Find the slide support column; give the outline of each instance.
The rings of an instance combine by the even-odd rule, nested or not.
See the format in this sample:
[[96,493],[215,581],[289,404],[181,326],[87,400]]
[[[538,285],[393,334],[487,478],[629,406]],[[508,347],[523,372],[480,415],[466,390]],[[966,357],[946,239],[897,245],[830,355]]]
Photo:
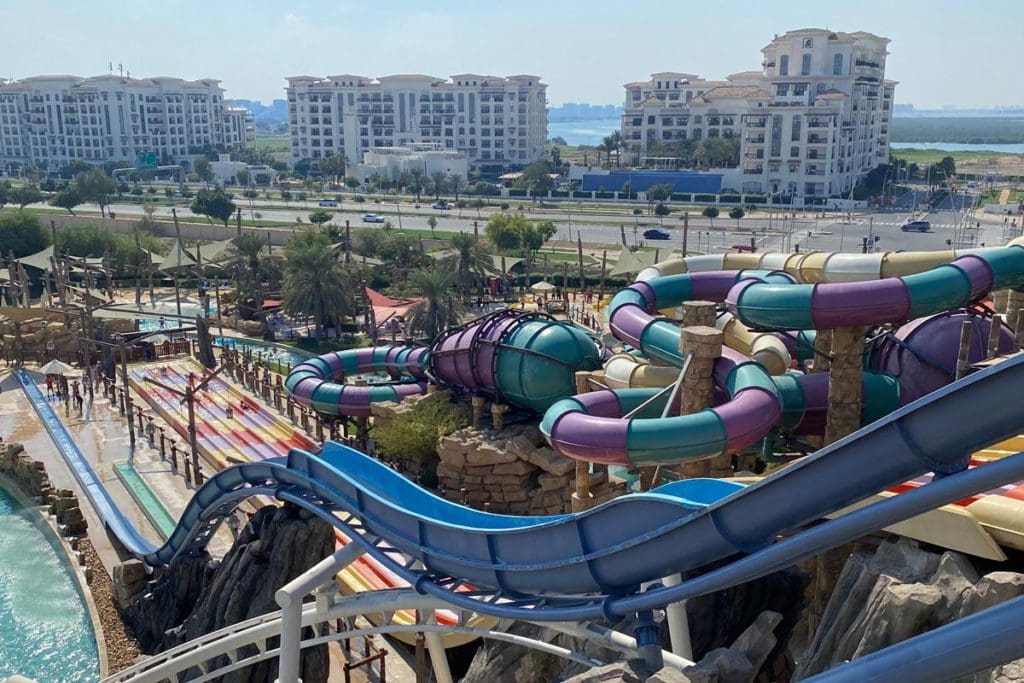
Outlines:
[[862,404],[862,389],[863,371],[862,358],[864,350],[864,329],[860,327],[849,327],[832,329],[831,352],[831,367],[829,379],[828,404],[828,412],[824,445],[830,444],[859,429]]
[[[575,490],[571,495],[571,508],[573,512],[581,512],[593,506],[593,497],[590,491],[590,463],[582,460],[577,460],[575,466]],[[580,371],[575,373],[576,394],[588,393],[590,389],[589,380],[592,374],[587,371]]]
[[[714,393],[713,367],[721,352],[723,334],[715,329],[716,312],[715,303],[706,301],[688,301],[683,303],[682,330],[679,352],[685,357],[688,352],[694,352],[687,375],[683,381],[680,399],[680,415],[696,413],[713,405]],[[680,465],[679,474],[681,478],[696,478],[710,476],[713,469],[718,466],[717,459],[684,462]]]

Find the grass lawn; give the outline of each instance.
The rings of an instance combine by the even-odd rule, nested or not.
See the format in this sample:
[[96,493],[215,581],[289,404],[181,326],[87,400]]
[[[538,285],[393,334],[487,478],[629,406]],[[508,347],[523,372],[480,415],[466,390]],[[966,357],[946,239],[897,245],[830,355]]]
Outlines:
[[291,144],[289,136],[257,136],[255,140],[255,148],[260,149],[266,149],[271,152],[286,152],[290,150]]
[[891,157],[905,159],[908,163],[927,164],[935,163],[947,156],[951,156],[958,164],[962,162],[979,162],[1000,157],[1020,157],[1021,155],[1004,152],[988,151],[952,151],[907,148],[903,149],[892,148]]
[[[981,200],[983,204],[990,203],[998,203],[1003,190],[1000,188],[998,189],[994,189],[983,195]],[[1024,201],[1024,189],[1011,189],[1008,203],[1018,203]]]

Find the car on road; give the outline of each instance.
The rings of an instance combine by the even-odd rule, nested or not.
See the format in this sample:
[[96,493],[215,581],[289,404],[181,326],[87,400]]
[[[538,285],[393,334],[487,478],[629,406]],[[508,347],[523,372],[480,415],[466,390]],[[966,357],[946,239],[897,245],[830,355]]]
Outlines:
[[448,203],[444,201],[439,201],[432,204],[431,208],[441,210],[447,210],[449,207]]
[[659,229],[653,228],[645,231],[643,235],[645,239],[654,240],[669,240],[671,237],[667,231]]
[[913,220],[902,225],[901,230],[904,232],[926,232],[930,231],[930,222],[923,220]]
[[362,222],[367,223],[385,223],[385,217],[375,214],[364,214],[362,217]]
[[339,206],[338,201],[331,199],[325,199],[318,202],[319,207],[327,207],[334,208]]

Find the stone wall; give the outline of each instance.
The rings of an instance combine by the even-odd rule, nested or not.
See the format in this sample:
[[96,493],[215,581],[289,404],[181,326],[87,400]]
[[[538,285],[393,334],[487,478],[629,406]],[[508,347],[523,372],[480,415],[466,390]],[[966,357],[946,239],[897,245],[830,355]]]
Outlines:
[[[438,453],[441,461],[437,469],[440,493],[450,500],[494,512],[538,515],[571,512],[571,496],[575,489],[575,461],[555,453],[545,442],[537,426],[509,426],[500,431],[464,429],[439,440]],[[597,504],[625,493],[624,485],[609,482],[606,471],[592,476],[591,491]]]
[[53,488],[43,462],[33,460],[25,453],[22,445],[17,443],[5,444],[0,451],[0,474],[13,481],[24,495],[38,500],[41,504],[50,506],[51,511],[56,517],[60,533],[67,537],[80,537],[86,534],[87,524],[77,497],[71,490]]

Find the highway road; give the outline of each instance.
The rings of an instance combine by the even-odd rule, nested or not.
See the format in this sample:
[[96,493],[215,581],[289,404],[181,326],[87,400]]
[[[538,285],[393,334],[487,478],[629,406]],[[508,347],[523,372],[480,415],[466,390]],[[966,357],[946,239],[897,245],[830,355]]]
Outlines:
[[[738,221],[723,216],[712,220],[699,216],[699,206],[690,210],[688,249],[714,252],[731,249],[735,245],[749,245],[751,235],[756,236],[758,250],[800,250],[859,251],[864,237],[872,236],[878,248],[884,250],[944,249],[947,240],[954,240],[954,230],[963,217],[959,207],[970,204],[969,197],[954,194],[937,210],[925,216],[933,226],[928,233],[903,233],[899,228],[908,220],[922,215],[909,212],[916,200],[912,195],[897,199],[897,208],[882,212],[857,212],[846,218],[832,212],[816,218],[813,214],[800,213],[794,218],[757,212]],[[623,229],[627,242],[680,248],[683,238],[683,225],[678,209],[662,221],[650,215],[635,216],[624,212],[619,215],[534,209],[525,213],[527,218],[553,220],[558,228],[554,241],[575,242],[580,235],[585,243],[596,247],[620,245]],[[481,231],[490,213],[472,209],[437,211],[424,202],[418,210],[403,204],[399,217],[395,204],[368,202],[358,205],[345,201],[342,211],[327,209],[336,215],[330,224],[342,225],[347,218],[353,228],[382,229],[383,223],[362,223],[361,214],[381,212],[396,230],[429,230],[428,218],[433,215],[437,220],[436,230],[445,232],[471,231],[476,220]],[[317,207],[315,202],[297,203],[288,208],[272,208],[266,200],[255,200],[250,208],[248,200],[238,200],[243,217],[286,223],[308,222],[308,214]],[[981,229],[969,231],[976,234],[976,244],[996,245],[1001,239],[1001,225],[982,223]],[[119,217],[140,216],[144,213],[140,204],[116,203],[108,207]],[[644,229],[659,225],[672,236],[668,241],[644,241]],[[193,215],[187,206],[178,206],[178,218],[190,221],[206,221],[205,217]],[[171,207],[157,205],[154,212],[157,217],[170,217]],[[81,205],[75,213],[99,213],[96,205]]]

